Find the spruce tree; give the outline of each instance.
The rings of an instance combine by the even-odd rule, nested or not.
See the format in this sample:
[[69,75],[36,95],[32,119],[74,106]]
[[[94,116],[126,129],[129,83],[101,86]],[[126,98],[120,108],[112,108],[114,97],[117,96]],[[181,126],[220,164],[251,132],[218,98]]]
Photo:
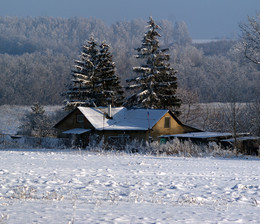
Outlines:
[[123,91],[118,78],[115,74],[115,64],[112,60],[112,56],[109,50],[109,46],[104,42],[99,46],[92,35],[85,45],[83,45],[81,54],[79,60],[75,60],[75,64],[72,73],[73,79],[68,91],[65,94],[67,98],[65,102],[65,109],[70,110],[74,109],[79,106],[85,106],[89,107],[98,106],[106,106],[109,104],[116,106],[121,106],[124,99],[123,95]]
[[97,43],[92,35],[90,38],[82,48],[82,53],[81,51],[80,59],[74,61],[74,68],[72,71],[72,76],[73,76],[71,85],[70,85],[69,89],[65,94],[67,98],[65,101],[65,110],[71,110],[79,106],[95,106],[95,100],[93,92],[94,88],[94,80],[96,75],[97,61],[98,54],[99,52],[97,48]]
[[157,30],[161,28],[154,22],[151,16],[148,25],[148,30],[145,34],[142,42],[142,46],[136,49],[138,53],[136,58],[141,59],[145,62],[143,65],[133,68],[133,71],[139,75],[137,77],[127,80],[128,84],[127,89],[132,89],[136,92],[126,100],[125,106],[130,107],[142,107],[158,109],[167,109],[171,110],[178,115],[179,113],[178,109],[180,106],[181,101],[176,96],[177,84],[176,71],[170,67],[169,58],[170,60],[170,55],[166,53],[170,50],[168,48],[164,49],[160,48],[158,37],[161,37]]
[[100,45],[100,52],[98,56],[98,61],[97,76],[95,82],[95,92],[98,97],[96,103],[99,106],[108,106],[106,105],[110,104],[113,106],[122,106],[124,99],[124,95],[123,97],[124,92],[120,83],[119,79],[115,73],[116,69],[115,68],[115,62],[113,62],[112,58],[112,54],[111,54],[109,45],[104,42]]

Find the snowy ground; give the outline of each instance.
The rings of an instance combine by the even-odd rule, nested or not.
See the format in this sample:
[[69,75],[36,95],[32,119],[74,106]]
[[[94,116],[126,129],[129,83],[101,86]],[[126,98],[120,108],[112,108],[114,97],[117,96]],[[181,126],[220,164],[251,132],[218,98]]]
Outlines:
[[242,159],[163,157],[106,153],[100,154],[88,152],[57,152],[25,151],[14,150],[12,151],[0,151],[0,223],[8,223],[12,224],[23,223],[73,223],[77,224],[84,223],[260,223],[260,160],[256,158]]

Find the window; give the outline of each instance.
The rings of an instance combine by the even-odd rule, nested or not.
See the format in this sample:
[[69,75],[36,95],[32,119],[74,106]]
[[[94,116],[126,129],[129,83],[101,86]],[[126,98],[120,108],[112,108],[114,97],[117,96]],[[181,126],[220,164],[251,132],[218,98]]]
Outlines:
[[77,117],[77,123],[84,123],[84,116],[82,114],[78,114]]
[[165,128],[170,128],[170,117],[165,117],[164,129]]

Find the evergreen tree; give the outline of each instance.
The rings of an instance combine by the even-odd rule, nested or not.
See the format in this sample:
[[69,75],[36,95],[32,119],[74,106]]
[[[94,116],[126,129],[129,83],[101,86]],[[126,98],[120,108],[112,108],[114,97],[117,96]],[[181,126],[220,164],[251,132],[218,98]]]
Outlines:
[[141,59],[146,63],[141,66],[133,68],[133,71],[140,75],[132,79],[126,80],[129,84],[127,89],[131,89],[136,90],[136,93],[128,98],[124,106],[133,107],[142,107],[160,109],[167,109],[171,110],[178,115],[179,113],[178,109],[180,106],[180,100],[176,96],[177,84],[176,71],[170,67],[169,61],[170,57],[166,52],[170,49],[161,49],[159,43],[158,37],[161,35],[156,31],[161,28],[156,24],[151,17],[148,23],[148,30],[145,34],[142,42],[142,46],[136,49],[138,52],[136,58]]
[[123,91],[118,78],[115,74],[115,64],[112,60],[112,56],[109,50],[109,46],[104,41],[99,47],[93,36],[91,36],[87,43],[82,47],[82,51],[80,56],[80,60],[75,60],[75,64],[74,69],[72,72],[73,79],[72,80],[72,84],[69,89],[66,93],[67,98],[66,102],[65,109],[70,110],[75,108],[79,106],[86,106],[90,107],[97,106],[106,106],[109,104],[116,106],[121,106],[124,99],[123,95]]
[[19,133],[27,135],[39,137],[43,137],[47,136],[52,135],[52,131],[51,128],[52,126],[50,121],[48,117],[45,113],[43,106],[38,103],[35,103],[31,108],[31,112],[28,112],[22,120],[22,125],[18,128],[20,129]]
[[106,105],[110,104],[113,106],[122,106],[124,98],[123,93],[124,95],[124,92],[121,85],[120,84],[119,78],[115,75],[115,64],[112,59],[112,55],[109,49],[109,45],[104,42],[100,45],[100,52],[98,56],[98,69],[97,67],[98,73],[95,82],[95,92],[98,97],[95,103],[99,106],[108,106]]
[[98,54],[99,52],[97,48],[97,44],[92,35],[85,45],[83,45],[81,54],[79,60],[75,60],[74,68],[72,71],[72,77],[73,75],[72,83],[68,90],[65,94],[67,98],[65,102],[65,109],[70,110],[75,108],[79,106],[95,106],[96,101],[94,95],[94,81],[96,78],[97,69],[98,61]]

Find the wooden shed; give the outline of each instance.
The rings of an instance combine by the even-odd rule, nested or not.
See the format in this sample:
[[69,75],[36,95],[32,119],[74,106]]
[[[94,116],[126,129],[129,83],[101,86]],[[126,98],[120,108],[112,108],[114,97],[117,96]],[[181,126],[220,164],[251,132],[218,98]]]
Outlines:
[[160,143],[163,144],[167,142],[177,138],[182,141],[190,141],[194,143],[199,145],[204,144],[208,145],[210,142],[214,142],[220,145],[224,148],[234,148],[238,149],[240,153],[247,155],[259,155],[260,145],[260,137],[252,136],[249,135],[249,133],[238,133],[236,139],[234,139],[232,133],[220,132],[193,132],[195,133],[190,132],[192,133],[177,134],[167,135],[163,135],[159,136],[160,140]]

